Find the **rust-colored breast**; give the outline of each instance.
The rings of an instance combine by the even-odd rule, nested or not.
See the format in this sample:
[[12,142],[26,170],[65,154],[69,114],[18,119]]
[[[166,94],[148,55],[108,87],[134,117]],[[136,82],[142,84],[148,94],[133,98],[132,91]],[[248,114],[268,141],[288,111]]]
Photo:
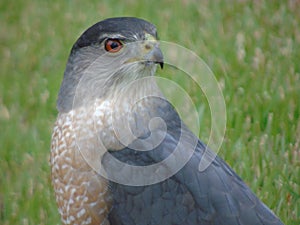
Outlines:
[[108,187],[108,182],[93,170],[84,159],[76,144],[75,137],[76,137],[75,130],[79,129],[73,121],[72,115],[68,114],[61,114],[59,115],[55,125],[52,137],[51,150],[51,160],[52,182],[54,187],[56,199],[63,224],[109,224],[107,218],[111,205],[111,198]]

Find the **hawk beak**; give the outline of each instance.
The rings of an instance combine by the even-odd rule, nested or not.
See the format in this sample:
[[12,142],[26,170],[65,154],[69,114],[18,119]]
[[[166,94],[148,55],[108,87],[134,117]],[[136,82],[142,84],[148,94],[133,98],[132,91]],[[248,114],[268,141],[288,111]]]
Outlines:
[[162,70],[164,66],[164,65],[163,61],[162,63],[161,61],[159,64],[161,68]]
[[160,65],[161,69],[163,69],[164,63],[163,54],[160,48],[158,47],[154,47],[153,51],[152,49],[153,59],[154,59],[153,62]]
[[148,61],[146,62],[150,62],[161,65],[160,66],[162,70],[163,69],[164,63],[163,53],[162,52],[158,45],[159,44],[152,45],[152,46],[149,44],[145,45],[146,50],[147,49],[150,49],[146,55],[145,54],[144,60]]

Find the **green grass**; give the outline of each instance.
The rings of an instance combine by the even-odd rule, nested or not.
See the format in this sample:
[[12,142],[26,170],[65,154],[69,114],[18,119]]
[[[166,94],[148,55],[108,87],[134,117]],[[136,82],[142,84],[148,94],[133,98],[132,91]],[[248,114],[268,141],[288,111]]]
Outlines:
[[[91,1],[87,3],[80,1],[19,1],[2,0],[0,4],[0,125],[1,129],[0,138],[0,224],[60,224],[59,218],[50,182],[49,149],[52,126],[56,117],[55,103],[67,58],[71,47],[81,32],[94,23],[107,17],[120,16],[135,16],[144,18],[156,24],[161,40],[175,42],[195,51],[210,67],[222,86],[227,108],[227,127],[225,140],[219,153],[237,172],[260,198],[287,224],[300,224],[300,169],[300,40],[300,2],[296,0],[282,1],[221,1],[163,0],[158,3],[131,1]],[[203,109],[201,128],[204,133],[209,131],[210,117],[208,106],[199,90],[191,88],[190,94],[199,108]]]

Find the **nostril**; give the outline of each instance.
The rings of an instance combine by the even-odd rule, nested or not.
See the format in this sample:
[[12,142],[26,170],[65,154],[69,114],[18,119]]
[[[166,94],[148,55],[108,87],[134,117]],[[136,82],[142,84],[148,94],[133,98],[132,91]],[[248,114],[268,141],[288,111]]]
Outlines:
[[151,49],[151,45],[150,44],[146,44],[145,47],[145,49],[150,50]]

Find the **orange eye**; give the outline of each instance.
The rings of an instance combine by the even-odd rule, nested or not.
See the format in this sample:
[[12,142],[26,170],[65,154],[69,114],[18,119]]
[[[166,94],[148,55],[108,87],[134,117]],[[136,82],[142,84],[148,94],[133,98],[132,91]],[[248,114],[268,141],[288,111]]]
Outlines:
[[123,44],[117,39],[108,39],[107,41],[106,39],[105,46],[105,50],[109,52],[114,53],[118,52],[123,46]]

